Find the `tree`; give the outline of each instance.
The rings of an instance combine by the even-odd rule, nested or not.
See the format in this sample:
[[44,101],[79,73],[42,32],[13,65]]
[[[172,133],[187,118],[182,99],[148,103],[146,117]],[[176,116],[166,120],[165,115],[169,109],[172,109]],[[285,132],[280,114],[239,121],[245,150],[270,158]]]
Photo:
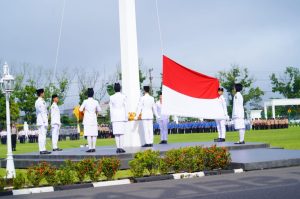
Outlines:
[[37,89],[33,80],[32,80],[28,82],[28,84],[22,87],[18,88],[18,90],[15,90],[14,95],[15,95],[17,99],[17,103],[21,111],[22,111],[25,113],[24,118],[24,120],[31,124],[35,123],[36,118],[35,109],[35,102],[37,98],[36,95],[36,89]]
[[[103,99],[106,95],[106,90],[107,86],[106,82],[103,77],[101,78],[100,74],[98,71],[94,71],[91,73],[89,73],[89,74],[81,70],[77,70],[77,74],[79,93],[79,103],[80,105],[83,101],[83,100],[87,98],[87,89],[89,88],[93,88],[94,90],[94,98],[98,100],[99,101],[103,100]],[[100,78],[100,82],[99,80]]]
[[77,119],[74,117],[70,117],[66,115],[62,115],[61,118],[61,123],[64,125],[68,126],[72,126],[76,125]]
[[[292,67],[287,67],[284,72],[284,74],[279,77],[277,77],[273,72],[270,77],[270,78],[272,86],[272,92],[277,92],[284,96],[286,98],[300,98],[300,71],[298,68]],[[299,106],[294,105],[296,106],[277,107],[276,110],[276,114],[279,115],[287,117],[288,115],[291,117],[295,117],[299,111]],[[291,111],[291,113],[288,113],[289,108]]]
[[259,87],[253,87],[254,79],[255,78],[249,77],[249,73],[247,68],[241,68],[237,65],[232,65],[231,69],[228,71],[222,71],[218,72],[218,77],[221,83],[222,87],[223,87],[227,90],[229,98],[229,112],[231,112],[232,108],[231,108],[233,101],[233,95],[232,91],[235,83],[240,83],[242,84],[244,88],[243,89],[242,94],[244,98],[244,105],[249,104],[251,108],[256,108],[254,109],[261,108],[261,107],[259,103],[261,100],[261,96],[265,94],[264,93]]
[[70,79],[61,79],[58,81],[58,85],[56,85],[53,83],[49,83],[49,85],[45,87],[45,100],[48,105],[50,105],[52,102],[52,96],[53,94],[57,94],[59,98],[59,104],[57,105],[61,105],[63,104],[66,97],[67,92],[69,88]]
[[142,90],[143,89],[142,85],[145,80],[146,80],[146,76],[140,68],[139,70],[139,77],[140,89]]
[[[20,113],[18,105],[15,101],[14,97],[12,96],[11,96],[9,101],[10,103],[10,112],[11,120],[12,122],[16,122],[19,117]],[[4,94],[2,93],[0,93],[0,123],[3,127],[6,122],[6,98]]]
[[[121,76],[121,72],[118,71],[116,75],[115,74],[115,78],[113,78],[109,81],[106,84],[106,91],[110,97],[112,95],[115,93],[114,90],[114,83],[122,80]],[[140,68],[139,70],[139,79],[140,87],[141,91],[143,89],[142,87],[142,83],[146,80],[146,76]]]
[[299,98],[300,96],[300,72],[298,68],[292,67],[287,67],[285,71],[283,76],[278,78],[273,72],[270,78],[272,86],[272,92],[277,92],[283,95],[284,97],[289,98]]

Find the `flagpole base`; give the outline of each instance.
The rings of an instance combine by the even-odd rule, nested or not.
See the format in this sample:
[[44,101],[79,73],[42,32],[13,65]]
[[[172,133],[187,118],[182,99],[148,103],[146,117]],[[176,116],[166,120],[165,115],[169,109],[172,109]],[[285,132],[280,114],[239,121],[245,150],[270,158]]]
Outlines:
[[142,126],[142,121],[128,121],[126,124],[126,131],[124,135],[124,147],[139,147],[145,144],[143,131]]

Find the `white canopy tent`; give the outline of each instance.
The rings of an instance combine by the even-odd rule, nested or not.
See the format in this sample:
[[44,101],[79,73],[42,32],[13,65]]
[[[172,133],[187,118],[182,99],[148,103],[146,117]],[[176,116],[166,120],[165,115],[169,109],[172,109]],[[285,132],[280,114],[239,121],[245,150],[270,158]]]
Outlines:
[[275,115],[275,107],[278,106],[283,106],[296,105],[300,105],[300,98],[296,98],[292,99],[273,99],[269,101],[264,102],[264,112],[266,120],[267,118],[267,107],[271,106],[272,108],[272,116],[273,118],[277,117]]

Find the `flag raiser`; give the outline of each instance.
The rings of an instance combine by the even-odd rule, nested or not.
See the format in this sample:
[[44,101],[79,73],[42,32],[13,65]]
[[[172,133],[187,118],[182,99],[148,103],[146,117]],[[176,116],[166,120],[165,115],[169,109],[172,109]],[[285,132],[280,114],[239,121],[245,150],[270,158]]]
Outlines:
[[219,101],[218,97],[219,97],[218,93],[219,83],[218,79],[202,74],[187,68],[179,64],[167,57],[163,55],[163,72],[162,101],[162,114],[169,115],[173,115],[189,117],[194,117],[206,119],[226,119],[225,113],[221,103]]

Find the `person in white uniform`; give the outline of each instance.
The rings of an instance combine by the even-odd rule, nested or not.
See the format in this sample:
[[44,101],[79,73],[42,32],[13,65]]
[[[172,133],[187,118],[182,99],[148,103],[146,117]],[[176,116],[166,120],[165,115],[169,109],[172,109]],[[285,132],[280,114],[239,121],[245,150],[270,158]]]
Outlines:
[[148,86],[144,86],[144,96],[140,99],[137,111],[136,118],[134,119],[138,119],[138,118],[141,113],[141,118],[142,120],[145,138],[145,144],[141,147],[152,147],[153,145],[153,114],[155,114],[156,118],[159,119],[159,117],[157,113],[156,106],[155,102],[153,97],[149,95],[150,87]]
[[52,102],[53,102],[51,106],[50,113],[51,111],[51,118],[52,136],[52,145],[53,151],[62,151],[62,149],[58,148],[59,130],[60,132],[61,122],[60,111],[58,106],[57,104],[59,101],[58,95],[57,94],[53,94],[55,95],[52,95]]
[[101,111],[101,109],[98,101],[94,99],[93,100],[94,92],[93,88],[88,88],[87,92],[88,98],[89,99],[84,100],[79,110],[82,112],[84,111],[83,123],[84,127],[84,136],[87,136],[89,150],[85,151],[89,153],[91,152],[95,152],[96,143],[98,134],[98,129],[97,116]]
[[242,91],[243,87],[242,85],[238,83],[239,84],[235,84],[234,89],[234,93],[235,93],[233,101],[233,106],[232,117],[234,124],[235,129],[239,131],[239,141],[234,144],[245,144],[244,138],[245,132],[245,125],[244,114],[243,97],[240,92]]
[[217,126],[218,134],[218,138],[213,140],[216,142],[225,142],[226,132],[226,119],[229,119],[227,110],[227,106],[226,101],[224,95],[223,97],[224,89],[222,88],[218,88],[218,92],[219,96],[218,99],[220,103],[222,106],[224,114],[224,118],[227,118],[225,119],[221,119],[215,120]]
[[123,153],[127,152],[123,149],[124,139],[124,135],[126,127],[126,122],[128,121],[127,108],[126,100],[126,96],[120,92],[121,90],[121,86],[119,83],[115,83],[114,86],[115,95],[110,96],[109,108],[110,106],[110,117],[112,124],[112,128],[116,143],[117,149],[116,153]]
[[29,127],[26,121],[25,120],[23,128],[25,135],[26,139],[28,139]]
[[35,103],[36,115],[37,117],[36,124],[38,128],[38,141],[40,154],[51,154],[51,152],[47,151],[46,148],[46,136],[48,124],[48,115],[46,102],[44,100],[44,89],[38,89],[37,92],[38,98]]
[[169,115],[164,115],[161,113],[162,105],[162,95],[160,92],[159,101],[156,102],[157,112],[157,113],[160,118],[158,121],[159,127],[160,128],[161,142],[158,144],[167,144],[168,131]]

